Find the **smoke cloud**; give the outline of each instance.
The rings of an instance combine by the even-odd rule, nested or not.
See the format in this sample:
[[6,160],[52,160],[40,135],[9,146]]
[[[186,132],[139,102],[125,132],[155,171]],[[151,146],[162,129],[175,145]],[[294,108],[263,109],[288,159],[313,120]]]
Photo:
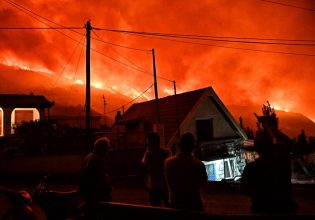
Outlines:
[[[35,13],[66,27],[83,27],[76,33],[70,30],[0,30],[0,62],[4,65],[10,65],[51,74],[53,83],[39,85],[38,80],[30,78],[35,87],[42,86],[49,89],[55,86],[71,86],[68,80],[85,82],[85,71],[84,24],[89,19],[93,27],[126,30],[203,35],[243,37],[315,40],[315,12],[268,3],[263,1],[255,0],[232,1],[228,0],[201,0],[197,2],[192,0],[181,1],[153,0],[113,0],[109,1],[89,0],[76,1],[72,0],[50,1],[44,0],[23,1],[17,2]],[[311,95],[314,89],[315,77],[315,56],[302,56],[233,49],[223,47],[238,47],[259,50],[277,51],[315,55],[315,46],[295,46],[265,45],[198,41],[198,43],[216,45],[209,46],[170,41],[132,35],[102,31],[93,29],[92,36],[91,68],[91,78],[101,89],[116,88],[120,89],[133,88],[142,91],[152,84],[152,57],[149,52],[137,51],[111,45],[99,40],[125,46],[150,50],[155,48],[157,71],[158,75],[171,80],[176,80],[178,91],[185,91],[212,86],[226,104],[241,104],[256,103],[261,104],[268,100],[274,105],[280,108],[302,113],[315,120],[315,96]],[[0,6],[1,27],[44,27],[56,25],[33,14],[23,12],[6,1],[1,1]],[[171,82],[159,78],[158,83],[161,97],[167,95],[166,91],[172,91],[173,86]],[[310,0],[302,0],[293,3],[301,7],[315,9],[315,2]],[[141,68],[145,73],[135,70]],[[153,90],[147,94],[153,96]],[[193,41],[182,39],[176,39],[182,41]],[[13,73],[12,80],[16,77]]]

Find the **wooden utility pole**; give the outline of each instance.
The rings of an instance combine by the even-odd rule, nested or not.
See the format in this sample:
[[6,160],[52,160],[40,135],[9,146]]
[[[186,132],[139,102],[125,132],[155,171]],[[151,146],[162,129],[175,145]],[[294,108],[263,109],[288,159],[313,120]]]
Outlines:
[[178,103],[177,97],[176,86],[176,82],[174,79],[173,83],[174,91],[175,104],[176,112],[176,123],[178,130],[179,128],[179,118]]
[[90,21],[87,21],[86,26],[85,24],[86,32],[86,133],[87,143],[87,147],[90,151],[91,145],[91,135],[90,131],[91,125],[91,121],[90,98],[91,98],[90,91],[90,38],[91,26]]
[[156,75],[156,71],[155,56],[154,49],[152,49],[153,65],[154,81],[155,98],[156,103],[157,119],[158,124],[160,121],[160,115],[158,101],[158,91]]
[[103,94],[102,98],[103,96],[103,108],[104,120],[104,124],[106,127],[106,102],[104,94]]

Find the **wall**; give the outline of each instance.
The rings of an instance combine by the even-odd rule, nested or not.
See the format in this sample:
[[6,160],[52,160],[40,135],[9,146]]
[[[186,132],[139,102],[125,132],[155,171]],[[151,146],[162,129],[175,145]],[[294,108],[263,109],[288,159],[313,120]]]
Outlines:
[[236,136],[236,134],[232,127],[230,125],[226,120],[222,114],[217,108],[212,101],[208,96],[209,95],[206,95],[202,96],[198,103],[200,103],[191,112],[188,116],[181,130],[182,133],[187,131],[191,132],[196,135],[196,119],[202,119],[213,118],[213,135],[214,139],[227,137],[228,138]]

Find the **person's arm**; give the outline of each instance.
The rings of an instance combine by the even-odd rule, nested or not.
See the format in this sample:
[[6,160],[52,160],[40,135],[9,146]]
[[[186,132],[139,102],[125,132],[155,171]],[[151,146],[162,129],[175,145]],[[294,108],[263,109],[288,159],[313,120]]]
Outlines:
[[171,162],[173,162],[168,159],[167,158],[164,162],[164,172],[167,185],[169,189],[174,189],[173,182],[174,184],[174,180],[171,178],[173,177],[172,173],[172,169]]
[[148,151],[147,149],[143,156],[141,161],[142,165],[145,165],[146,167],[147,163],[147,159]]

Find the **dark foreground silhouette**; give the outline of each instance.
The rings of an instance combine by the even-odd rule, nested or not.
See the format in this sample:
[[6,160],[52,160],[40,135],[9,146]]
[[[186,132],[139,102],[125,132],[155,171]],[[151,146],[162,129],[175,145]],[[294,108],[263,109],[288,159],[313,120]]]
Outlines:
[[259,125],[261,124],[262,128],[258,130],[254,142],[255,151],[259,154],[259,158],[254,161],[247,164],[242,175],[241,182],[241,191],[252,198],[252,211],[258,213],[293,213],[297,211],[297,206],[292,197],[291,186],[291,158],[290,154],[291,146],[291,141],[287,136],[278,129],[278,119],[274,111],[269,104],[263,107],[263,116],[256,116],[258,120]]

